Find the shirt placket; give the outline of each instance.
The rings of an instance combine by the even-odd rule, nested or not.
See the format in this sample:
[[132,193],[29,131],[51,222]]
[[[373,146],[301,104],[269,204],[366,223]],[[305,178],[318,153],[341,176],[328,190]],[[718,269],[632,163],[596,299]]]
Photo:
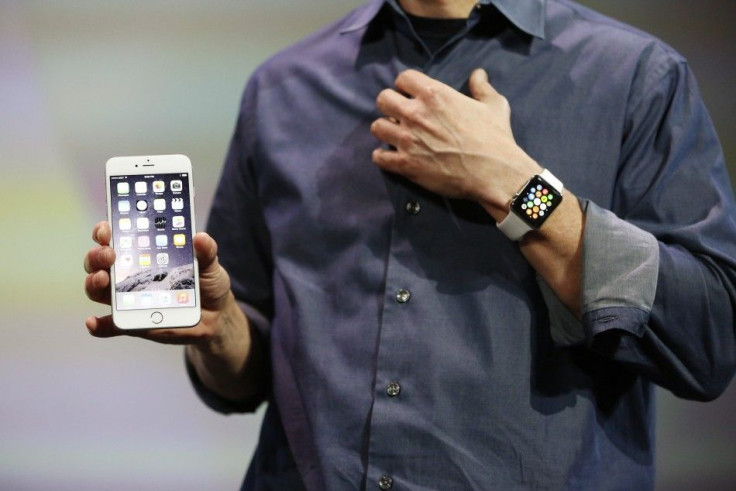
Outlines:
[[[415,412],[412,408],[416,377],[421,377],[421,367],[417,365],[417,354],[412,340],[421,320],[422,302],[432,301],[420,292],[427,291],[426,280],[414,273],[419,270],[410,240],[410,234],[416,234],[428,227],[421,225],[422,221],[427,220],[431,207],[426,201],[427,195],[412,185],[404,184],[399,180],[392,182],[392,198],[396,212],[393,225],[387,261],[382,320],[379,334],[374,389],[374,403],[371,415],[369,435],[367,489],[389,490],[398,487],[406,476],[406,469],[397,456],[409,453],[412,443],[402,439],[400,432],[402,421],[410,421]],[[425,51],[422,56],[417,53],[417,59],[423,71],[431,76],[434,68],[438,68],[435,56]],[[449,40],[448,45],[461,37],[463,33]]]
[[394,456],[402,454],[402,446],[411,442],[402,442],[398,422],[411,418],[414,383],[420,369],[415,364],[416,354],[411,352],[414,348],[412,341],[413,332],[417,327],[416,308],[425,300],[418,292],[422,291],[424,280],[416,276],[411,267],[414,261],[412,250],[409,240],[413,225],[422,218],[422,200],[408,189],[399,186],[400,190],[395,198],[397,210],[392,232],[386,274],[386,288],[384,293],[382,321],[380,330],[374,389],[374,403],[371,419],[369,450],[368,489],[391,490],[400,479],[402,471],[401,464]]

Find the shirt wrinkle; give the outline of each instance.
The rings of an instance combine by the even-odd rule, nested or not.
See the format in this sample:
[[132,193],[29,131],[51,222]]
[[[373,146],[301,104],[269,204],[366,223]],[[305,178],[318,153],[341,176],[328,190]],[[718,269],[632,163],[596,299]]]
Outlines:
[[[207,230],[218,241],[220,261],[231,276],[238,301],[270,307],[255,326],[268,332],[273,390],[246,489],[344,489],[347,481],[370,489],[393,481],[396,489],[450,489],[474,482],[491,489],[652,489],[654,476],[654,382],[684,397],[708,400],[724,389],[736,365],[732,306],[736,305],[736,235],[733,198],[716,137],[705,113],[696,91],[678,81],[666,89],[678,94],[668,106],[654,103],[660,89],[649,92],[648,70],[672,56],[651,37],[636,35],[605,17],[582,21],[571,2],[533,0],[492,2],[516,27],[502,21],[489,36],[461,35],[446,56],[434,58],[417,48],[414,38],[396,34],[388,15],[377,15],[385,2],[373,1],[258,67],[244,96],[240,120],[212,208]],[[469,74],[480,66],[513,109],[512,127],[516,140],[579,197],[586,217],[583,245],[583,318],[575,319],[480,206],[466,201],[442,199],[404,179],[382,173],[370,160],[377,143],[370,132],[376,97],[402,70],[421,66],[434,78],[466,94]],[[655,128],[669,147],[663,151],[647,137],[635,138],[627,166],[620,159],[628,119],[639,132]],[[534,38],[534,49],[518,51],[518,29],[543,15],[548,39]],[[223,412],[245,410],[214,397],[189,370],[196,389],[206,403]],[[667,176],[667,192],[653,195],[643,185],[662,185],[655,168],[682,169]],[[639,204],[635,225],[620,218],[634,196]],[[376,22],[372,36],[340,36]],[[654,101],[631,106],[636,90]],[[709,194],[709,200],[690,198],[692,188]],[[258,196],[242,197],[243,189],[258,189]],[[711,213],[703,213],[704,203],[714,203]]]

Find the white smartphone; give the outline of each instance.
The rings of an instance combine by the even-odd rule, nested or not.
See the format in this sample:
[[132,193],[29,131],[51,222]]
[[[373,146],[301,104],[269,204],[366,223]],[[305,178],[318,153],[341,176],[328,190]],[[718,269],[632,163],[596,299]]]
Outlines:
[[111,300],[113,321],[119,329],[140,329],[188,327],[198,324],[201,315],[198,266],[192,240],[195,232],[194,193],[191,161],[184,155],[114,157],[106,162],[106,174],[108,219],[112,230],[112,246],[116,253],[116,261],[111,270]]

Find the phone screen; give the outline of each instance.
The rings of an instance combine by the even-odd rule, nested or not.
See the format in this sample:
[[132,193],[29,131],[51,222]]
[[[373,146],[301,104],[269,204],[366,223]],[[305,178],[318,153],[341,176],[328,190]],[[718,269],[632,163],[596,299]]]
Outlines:
[[116,305],[118,310],[130,310],[196,307],[194,257],[192,241],[192,216],[189,179],[189,173],[155,173],[157,174],[110,175],[111,223],[116,260],[114,267]]

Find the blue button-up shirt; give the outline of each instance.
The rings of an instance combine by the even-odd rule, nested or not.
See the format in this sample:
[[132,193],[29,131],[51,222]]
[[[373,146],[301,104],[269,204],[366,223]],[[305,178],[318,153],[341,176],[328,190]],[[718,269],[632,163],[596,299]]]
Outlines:
[[[734,330],[736,231],[733,198],[718,142],[686,62],[662,42],[569,2],[557,0],[492,1],[473,10],[465,28],[433,54],[421,42],[394,0],[371,2],[269,60],[251,77],[208,226],[220,247],[220,261],[231,275],[234,293],[270,347],[272,381],[263,431],[246,484],[253,489],[527,489],[639,489],[652,487],[654,457],[653,382],[687,398],[709,399],[721,392],[730,381],[736,361]],[[379,116],[374,99],[403,69],[416,68],[466,94],[469,73],[480,66],[488,72],[492,85],[511,102],[513,132],[519,145],[579,197],[585,213],[582,323],[569,314],[488,214],[476,203],[442,198],[372,165],[371,152],[379,143],[370,135],[369,124]],[[226,412],[250,409],[261,400],[234,403],[214,396],[192,375],[196,388],[213,408]]]

